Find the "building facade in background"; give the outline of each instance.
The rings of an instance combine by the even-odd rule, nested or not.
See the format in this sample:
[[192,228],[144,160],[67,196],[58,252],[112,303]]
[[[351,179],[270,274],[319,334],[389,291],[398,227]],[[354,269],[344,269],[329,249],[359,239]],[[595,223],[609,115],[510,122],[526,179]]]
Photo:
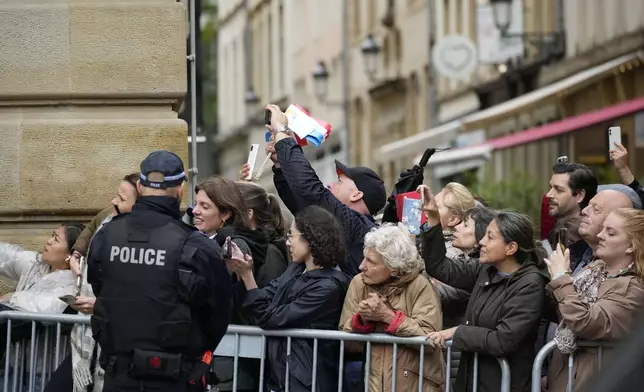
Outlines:
[[[230,0],[220,13],[220,137],[223,174],[234,177],[247,156],[250,143],[264,144],[263,105],[271,101],[283,107],[295,102],[334,125],[334,135],[320,150],[309,146],[305,150],[325,183],[334,179],[333,160],[337,158],[376,169],[391,187],[401,171],[411,166],[426,148],[451,148],[434,156],[428,165],[427,182],[435,186],[448,181],[472,178],[496,181],[514,176],[517,172],[530,173],[538,182],[547,183],[554,160],[562,154],[600,170],[608,167],[606,130],[609,125],[622,125],[626,146],[634,152],[644,147],[644,116],[640,114],[644,92],[642,58],[644,20],[638,17],[644,10],[644,4],[637,0],[619,0],[608,3],[601,0],[509,0],[504,20],[495,19],[492,4],[486,0],[324,0],[250,0],[243,2]],[[226,35],[247,51],[228,56]],[[639,176],[644,172],[644,163],[633,152],[630,163]],[[348,108],[348,151],[343,151],[344,127],[343,115]],[[365,45],[371,39],[378,48],[376,56],[365,56]],[[245,21],[250,44],[243,46],[242,24],[233,20]],[[261,184],[272,190],[271,173],[266,170]],[[320,65],[327,77],[324,89],[320,85]],[[249,90],[260,100],[248,107]],[[348,77],[342,77],[345,64],[348,68]]]
[[229,178],[236,179],[240,166],[244,163],[247,156],[244,151],[248,140],[244,131],[248,116],[244,102],[244,95],[249,82],[247,68],[249,54],[247,49],[248,43],[248,26],[250,17],[246,0],[220,0],[218,4],[218,16],[217,51],[218,97],[217,101],[218,129],[216,140],[220,174]]
[[[508,32],[512,37],[499,39],[499,30],[485,14],[486,2],[464,2],[477,9],[477,45],[480,71],[486,61],[490,61],[498,71],[496,77],[475,80],[469,87],[478,100],[479,111],[467,114],[410,138],[397,141],[381,151],[380,157],[400,157],[413,152],[420,155],[427,141],[442,135],[454,134],[453,150],[437,154],[430,162],[428,173],[435,184],[470,178],[466,173],[487,181],[510,179],[521,173],[529,173],[538,183],[546,184],[551,174],[550,169],[558,156],[567,155],[569,159],[590,165],[604,181],[614,181],[614,170],[608,159],[607,127],[620,124],[627,149],[631,149],[630,164],[638,176],[644,173],[644,162],[636,160],[636,153],[644,144],[644,119],[641,113],[644,108],[642,81],[644,71],[642,54],[644,21],[636,15],[640,15],[644,4],[638,1],[624,0],[615,2],[562,0],[554,1],[513,0],[513,6],[519,12],[512,12],[513,19]],[[439,83],[440,113],[449,104],[442,93],[445,83]],[[505,53],[514,40],[524,41],[522,50]],[[491,56],[495,45],[486,38],[497,36],[497,56]],[[514,26],[518,18],[523,19],[518,26]]]

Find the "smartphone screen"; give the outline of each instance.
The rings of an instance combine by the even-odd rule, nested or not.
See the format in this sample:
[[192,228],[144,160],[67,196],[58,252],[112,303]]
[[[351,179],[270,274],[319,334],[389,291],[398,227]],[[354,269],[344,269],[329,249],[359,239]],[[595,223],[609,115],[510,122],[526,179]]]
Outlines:
[[232,257],[232,253],[231,240],[229,236],[225,241],[223,248],[223,258],[225,259],[229,259]]
[[421,200],[420,205],[420,209],[422,210],[424,208],[425,204],[425,193],[423,188],[421,188],[420,191]]
[[76,297],[72,295],[67,295],[59,297],[60,300],[64,302],[68,305],[72,305],[75,303],[76,299]]
[[613,127],[608,128],[608,147],[609,151],[617,148],[617,144],[622,144],[621,129],[621,127],[617,126]]
[[557,235],[557,241],[564,252],[567,247],[568,247],[568,235],[567,230],[566,228],[562,228],[558,230]]
[[250,169],[248,176],[247,175],[246,180],[250,180],[252,179],[252,175],[256,161],[258,152],[259,150],[259,144],[252,144],[250,148],[249,156],[248,157],[247,164],[249,165]]
[[269,109],[265,110],[265,125],[271,125],[272,113]]

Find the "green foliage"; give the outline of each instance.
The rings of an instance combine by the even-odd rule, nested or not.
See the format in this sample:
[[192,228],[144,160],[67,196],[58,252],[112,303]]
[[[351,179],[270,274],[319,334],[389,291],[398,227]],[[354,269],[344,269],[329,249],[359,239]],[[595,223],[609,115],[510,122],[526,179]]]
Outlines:
[[540,223],[540,217],[543,194],[543,185],[527,173],[521,172],[517,172],[509,178],[499,181],[495,181],[488,179],[481,181],[473,176],[469,180],[469,187],[473,194],[483,199],[488,206],[495,209],[509,210],[523,213],[529,216],[537,230]]
[[201,107],[203,111],[204,127],[207,129],[214,126],[217,121],[217,28],[217,5],[207,1],[202,1],[202,20],[205,16],[207,22],[201,25],[201,48],[202,58],[200,59],[202,66],[202,97],[203,101]]
[[613,165],[590,166],[596,176],[599,184],[610,184],[621,183],[621,180],[617,171]]

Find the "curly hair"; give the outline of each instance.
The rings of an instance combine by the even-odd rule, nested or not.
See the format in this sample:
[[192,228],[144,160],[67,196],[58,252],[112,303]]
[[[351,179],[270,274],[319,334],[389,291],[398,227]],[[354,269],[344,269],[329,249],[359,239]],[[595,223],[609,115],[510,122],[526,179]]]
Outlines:
[[302,239],[307,242],[314,264],[323,268],[332,268],[344,262],[346,250],[344,231],[334,215],[320,207],[316,206],[309,206],[296,215],[294,222],[296,228],[300,231]]

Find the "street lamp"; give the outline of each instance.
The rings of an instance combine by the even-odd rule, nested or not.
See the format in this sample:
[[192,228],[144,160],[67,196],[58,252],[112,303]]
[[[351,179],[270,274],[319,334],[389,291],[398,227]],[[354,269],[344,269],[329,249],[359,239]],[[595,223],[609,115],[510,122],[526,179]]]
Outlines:
[[257,96],[252,87],[249,87],[245,94],[244,99],[244,100],[246,106],[246,110],[247,116],[248,116],[252,115],[260,101],[259,97]]
[[506,36],[507,33],[511,24],[512,14],[512,0],[490,0],[493,15],[495,22],[496,27],[500,30],[502,36]]
[[361,50],[363,57],[365,72],[370,79],[373,79],[377,71],[379,58],[378,57],[381,49],[377,42],[374,38],[372,34],[368,34],[368,35],[362,43],[361,46]]
[[323,61],[318,61],[315,67],[312,75],[314,80],[314,92],[317,98],[321,101],[325,101],[328,93],[328,84],[329,74],[325,64]]
[[[539,49],[539,54],[542,61],[548,62],[559,59],[565,54],[565,33],[563,30],[563,22],[560,22],[558,31],[548,32],[509,32],[513,14],[513,0],[489,0],[492,7],[492,11],[496,26],[500,31],[502,39],[515,38],[520,38],[524,40],[528,43],[535,46]],[[563,10],[560,7],[557,14],[562,15]]]

